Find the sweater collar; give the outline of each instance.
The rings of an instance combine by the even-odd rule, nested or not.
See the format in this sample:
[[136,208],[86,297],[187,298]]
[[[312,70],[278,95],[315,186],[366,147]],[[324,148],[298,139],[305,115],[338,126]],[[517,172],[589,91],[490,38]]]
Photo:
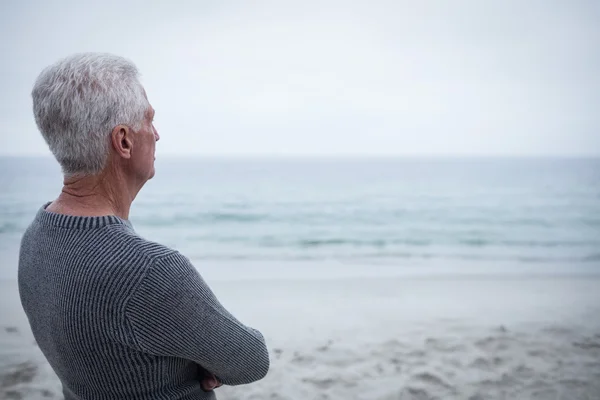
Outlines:
[[45,210],[52,202],[48,202],[39,209],[39,210],[35,219],[42,223],[64,228],[77,229],[91,229],[103,227],[103,226],[119,224],[128,226],[129,228],[133,228],[131,222],[114,215],[94,216],[76,216],[56,213]]

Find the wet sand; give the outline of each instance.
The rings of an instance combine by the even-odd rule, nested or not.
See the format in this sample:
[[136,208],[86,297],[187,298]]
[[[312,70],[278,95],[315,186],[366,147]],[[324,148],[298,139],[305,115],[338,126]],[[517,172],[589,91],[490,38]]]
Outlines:
[[[420,399],[600,399],[600,275],[535,274],[525,275],[464,274],[460,275],[428,274],[409,276],[375,273],[372,267],[342,276],[298,272],[294,275],[255,273],[247,269],[238,275],[206,271],[205,277],[223,303],[244,322],[264,332],[270,349],[272,366],[265,380],[247,386],[218,388],[218,399]],[[0,369],[0,399],[62,399],[60,384],[36,346],[20,307],[15,281],[7,280],[1,282]]]

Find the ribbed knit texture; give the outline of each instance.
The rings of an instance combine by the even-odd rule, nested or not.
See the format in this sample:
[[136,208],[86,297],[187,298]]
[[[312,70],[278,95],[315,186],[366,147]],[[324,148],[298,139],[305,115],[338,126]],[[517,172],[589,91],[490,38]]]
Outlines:
[[215,399],[215,392],[203,392],[199,384],[205,370],[213,373],[226,385],[246,384],[263,378],[269,369],[269,357],[264,339],[260,332],[242,324],[223,307],[189,260],[178,252],[138,236],[128,221],[114,216],[82,217],[62,215],[46,211],[47,203],[41,208],[23,236],[19,261],[19,288],[21,301],[37,343],[61,381],[65,400],[174,399]]

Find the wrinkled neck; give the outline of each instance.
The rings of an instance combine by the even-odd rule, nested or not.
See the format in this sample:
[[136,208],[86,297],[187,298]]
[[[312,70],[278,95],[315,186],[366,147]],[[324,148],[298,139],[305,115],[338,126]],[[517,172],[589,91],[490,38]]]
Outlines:
[[108,169],[97,175],[73,176],[65,177],[61,194],[48,208],[49,211],[70,215],[87,216],[114,215],[126,220],[128,219],[131,205],[139,190],[130,183],[124,174],[114,170]]

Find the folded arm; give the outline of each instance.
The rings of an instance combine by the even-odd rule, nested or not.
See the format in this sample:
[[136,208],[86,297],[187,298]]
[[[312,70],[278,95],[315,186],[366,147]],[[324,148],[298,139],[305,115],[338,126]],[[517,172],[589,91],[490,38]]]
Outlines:
[[263,335],[258,331],[244,325],[224,308],[189,260],[176,252],[155,261],[136,289],[127,306],[127,317],[131,325],[134,338],[141,350],[155,355],[179,357],[193,361],[212,373],[223,383],[227,385],[247,384],[262,379],[269,369],[269,356]]

